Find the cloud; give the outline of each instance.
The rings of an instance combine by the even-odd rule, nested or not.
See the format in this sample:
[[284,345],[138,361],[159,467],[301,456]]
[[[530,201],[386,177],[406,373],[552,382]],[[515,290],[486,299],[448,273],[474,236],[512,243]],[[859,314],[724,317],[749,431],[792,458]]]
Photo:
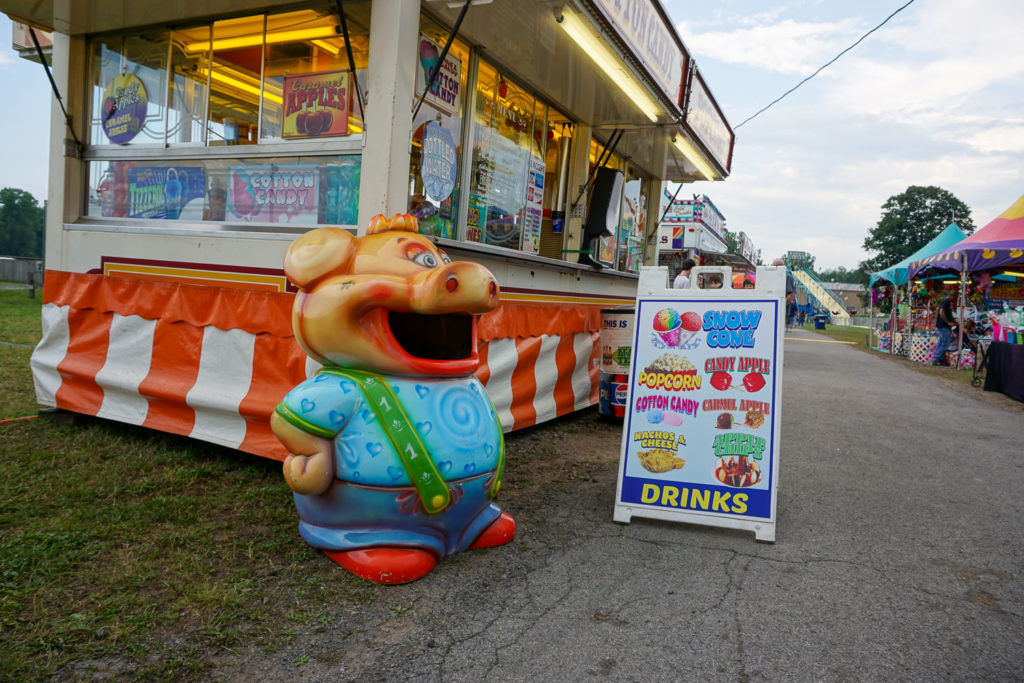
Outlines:
[[[692,190],[708,193],[725,216],[729,229],[748,233],[767,261],[790,250],[810,251],[820,267],[854,266],[869,255],[860,247],[869,230],[878,223],[883,202],[912,185],[937,185],[968,204],[978,228],[997,216],[1024,191],[1024,166],[1018,161],[1024,146],[1024,45],[1015,34],[1024,23],[1024,3],[1019,0],[987,0],[983,7],[970,0],[930,0],[910,5],[837,62],[737,132],[733,173],[725,183],[697,183]],[[843,51],[901,4],[802,3],[758,15],[760,4],[751,0],[710,14],[679,26],[680,33],[733,124],[768,103]],[[740,13],[746,6],[754,10],[744,18]]]
[[[696,32],[688,22],[677,24],[677,29],[697,60],[710,58],[733,65],[754,67],[769,71],[797,75],[808,75],[843,49],[853,40],[859,29],[852,20],[823,23],[798,22],[788,18],[774,23],[767,23],[726,31]],[[774,18],[774,14],[764,16]]]
[[965,142],[980,152],[1024,152],[1024,122],[1011,125],[999,125],[988,128],[966,138]]
[[8,50],[0,49],[0,70],[6,70],[10,68],[14,65],[16,57]]

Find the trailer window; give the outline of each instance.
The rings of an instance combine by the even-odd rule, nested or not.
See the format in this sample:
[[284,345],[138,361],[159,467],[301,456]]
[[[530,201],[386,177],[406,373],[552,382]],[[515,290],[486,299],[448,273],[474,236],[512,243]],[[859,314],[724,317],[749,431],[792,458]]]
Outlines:
[[[263,63],[264,94],[261,119],[261,139],[325,138],[361,133],[363,129],[363,114],[348,71],[348,58],[344,38],[336,32],[337,16],[328,11],[304,10],[267,16],[265,56]],[[357,76],[361,81],[365,79],[369,49],[368,16],[364,26],[359,23],[360,15],[352,16],[351,2],[345,8],[352,52]]]
[[462,133],[470,49],[458,39],[453,41],[443,63],[439,60],[448,36],[447,31],[426,17],[421,15],[421,31],[417,43],[416,82],[415,94],[418,103],[434,70],[439,74],[415,115],[410,158],[408,212],[418,218],[420,232],[452,239],[456,237],[455,220],[459,204],[459,179],[463,158]]
[[131,35],[95,41],[91,47],[91,66],[92,106],[89,142],[94,145],[116,144],[125,145],[163,144],[165,137],[165,110],[169,37],[165,31],[142,35]]
[[213,222],[237,225],[271,226],[278,225],[338,225],[355,227],[357,220],[361,158],[358,154],[317,157],[229,158],[200,160],[94,161],[89,164],[90,190],[86,215],[90,217],[156,219],[186,223]]
[[363,117],[358,98],[352,97],[354,79],[365,77],[369,45],[369,2],[346,2],[345,9],[355,73],[350,72],[345,40],[337,31],[336,3],[331,2],[317,9],[233,18],[174,30],[94,39],[91,44],[91,107],[90,145],[197,145],[217,146],[254,144],[301,138],[339,138],[363,132]]

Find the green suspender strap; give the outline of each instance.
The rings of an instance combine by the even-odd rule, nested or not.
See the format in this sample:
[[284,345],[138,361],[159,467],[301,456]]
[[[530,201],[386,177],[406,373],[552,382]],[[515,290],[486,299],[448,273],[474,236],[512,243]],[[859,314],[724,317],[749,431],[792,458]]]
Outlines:
[[[499,445],[497,463],[496,462],[494,477],[488,492],[488,496],[492,499],[496,497],[500,489],[502,481],[505,463],[505,445],[503,435],[503,429],[500,420],[497,415],[497,411],[493,410],[498,436],[499,434]],[[487,397],[488,403],[493,407],[489,397]]]
[[448,507],[451,495],[448,487],[430,456],[417,431],[403,409],[395,394],[380,375],[349,369],[329,367],[320,371],[347,378],[361,387],[367,397],[369,406],[377,417],[384,431],[396,450],[427,514],[439,513]]

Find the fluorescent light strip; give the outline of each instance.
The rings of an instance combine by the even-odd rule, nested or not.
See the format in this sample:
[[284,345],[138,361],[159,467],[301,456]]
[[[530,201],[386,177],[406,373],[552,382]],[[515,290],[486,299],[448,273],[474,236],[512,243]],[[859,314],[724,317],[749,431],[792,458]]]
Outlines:
[[561,27],[594,62],[652,122],[657,122],[659,113],[663,111],[658,103],[636,79],[632,72],[606,43],[595,34],[592,24],[568,5],[561,9]]
[[[306,29],[299,29],[274,33],[266,33],[266,44],[271,44],[296,41],[334,38],[337,34],[332,26],[322,26]],[[262,34],[251,34],[230,38],[216,39],[212,41],[212,51],[230,50],[264,45],[264,39]],[[211,50],[210,40],[184,44],[187,52],[197,52]]]
[[327,52],[334,56],[338,54],[341,50],[340,47],[321,39],[312,39],[310,42],[322,50]]
[[[220,71],[215,69],[211,74],[211,79],[228,86],[259,96],[260,92],[259,87],[225,74]],[[282,97],[264,89],[264,99],[280,104],[283,102]]]
[[676,134],[673,141],[675,147],[693,164],[708,181],[713,181],[718,176],[713,169],[700,153],[690,140],[680,134]]

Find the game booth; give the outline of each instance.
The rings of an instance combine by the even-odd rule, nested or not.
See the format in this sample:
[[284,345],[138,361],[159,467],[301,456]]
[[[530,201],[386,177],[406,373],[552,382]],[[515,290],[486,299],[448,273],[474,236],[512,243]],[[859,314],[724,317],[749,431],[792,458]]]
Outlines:
[[909,264],[908,275],[911,279],[923,276],[957,278],[960,282],[959,328],[963,334],[970,298],[977,299],[981,310],[973,322],[985,333],[979,343],[986,367],[984,381],[985,390],[1002,392],[1024,402],[1024,194],[1005,211],[974,233],[942,251]]
[[42,339],[31,360],[40,405],[181,434],[280,460],[288,455],[268,425],[276,404],[321,366],[296,341],[291,310],[299,289],[283,266],[289,244],[312,229],[332,225],[359,239],[368,236],[376,216],[408,215],[396,223],[428,239],[430,258],[477,263],[494,274],[501,304],[481,315],[475,327],[476,378],[485,386],[504,432],[526,427],[597,403],[601,309],[635,302],[639,265],[655,263],[665,182],[723,181],[730,173],[734,134],[659,0],[600,0],[463,2],[375,0],[294,3],[251,0],[213,0],[203,3],[52,2],[0,0],[0,11],[52,35],[52,81],[61,98],[52,102]]
[[[907,356],[913,361],[925,363],[932,357],[936,341],[934,329],[937,306],[941,303],[943,287],[947,280],[954,280],[954,275],[926,280],[922,278],[912,283],[908,273],[909,265],[939,253],[967,236],[955,223],[950,223],[943,231],[924,246],[900,262],[870,275],[871,301],[870,325],[872,348],[892,354]],[[880,320],[875,317],[875,308],[883,304],[886,313]]]

